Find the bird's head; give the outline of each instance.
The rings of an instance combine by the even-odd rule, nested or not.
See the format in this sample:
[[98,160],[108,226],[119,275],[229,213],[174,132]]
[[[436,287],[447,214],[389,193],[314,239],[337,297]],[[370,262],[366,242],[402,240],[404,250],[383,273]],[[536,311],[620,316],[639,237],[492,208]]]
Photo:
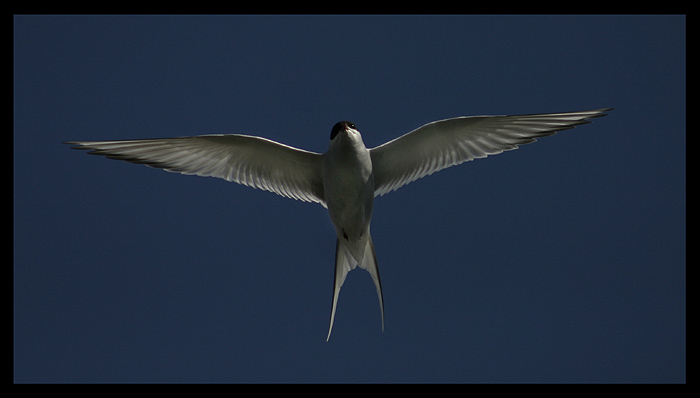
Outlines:
[[340,133],[354,133],[359,134],[356,128],[355,124],[349,121],[340,121],[333,126],[330,138],[332,142]]

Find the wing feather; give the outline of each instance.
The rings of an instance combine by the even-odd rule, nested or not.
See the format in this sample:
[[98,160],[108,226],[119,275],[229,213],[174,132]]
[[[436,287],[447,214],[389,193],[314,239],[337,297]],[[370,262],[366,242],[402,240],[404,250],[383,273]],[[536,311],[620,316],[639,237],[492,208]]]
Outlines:
[[217,177],[244,185],[276,193],[282,196],[304,201],[320,203],[325,206],[322,176],[322,155],[288,146],[265,138],[234,134],[230,135],[207,135],[188,137],[157,139],[110,141],[72,141],[66,143],[75,145],[75,149],[90,150],[89,154],[100,155],[110,158],[167,170],[183,174]]
[[418,179],[453,165],[516,149],[521,145],[534,142],[541,137],[552,135],[559,131],[573,128],[578,125],[590,123],[587,119],[604,116],[611,108],[577,112],[506,116],[483,116],[461,117],[432,122],[384,144],[370,150],[375,176],[375,196],[383,195]]

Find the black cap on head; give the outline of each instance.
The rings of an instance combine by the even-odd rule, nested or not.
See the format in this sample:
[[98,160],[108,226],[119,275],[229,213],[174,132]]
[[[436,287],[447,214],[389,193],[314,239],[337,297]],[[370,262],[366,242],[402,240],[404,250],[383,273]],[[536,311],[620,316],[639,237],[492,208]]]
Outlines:
[[343,130],[344,130],[349,127],[354,129],[356,128],[354,124],[354,123],[347,121],[340,121],[333,126],[331,133],[330,139],[333,140],[338,133]]

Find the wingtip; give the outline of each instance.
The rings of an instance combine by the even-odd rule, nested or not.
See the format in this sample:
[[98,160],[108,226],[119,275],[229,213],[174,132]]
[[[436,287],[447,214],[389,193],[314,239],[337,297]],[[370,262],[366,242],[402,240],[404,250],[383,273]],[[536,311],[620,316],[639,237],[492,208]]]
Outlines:
[[60,144],[71,145],[71,148],[69,149],[82,149],[82,143],[77,141],[65,141]]
[[607,112],[609,112],[615,109],[616,108],[609,107],[611,108],[602,108],[591,111],[591,112],[595,112],[595,115],[590,117],[590,118],[597,117],[606,116],[607,114]]

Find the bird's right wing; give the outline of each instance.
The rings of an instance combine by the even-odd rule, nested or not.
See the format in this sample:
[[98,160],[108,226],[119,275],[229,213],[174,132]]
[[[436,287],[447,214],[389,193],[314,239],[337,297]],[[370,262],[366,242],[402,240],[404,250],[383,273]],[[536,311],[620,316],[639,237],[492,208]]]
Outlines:
[[256,188],[273,192],[286,197],[309,202],[317,202],[325,206],[322,172],[322,154],[302,150],[260,137],[232,134],[230,135],[207,135],[175,138],[109,141],[74,141],[66,143],[76,145],[75,149],[90,150],[89,154],[99,155],[180,173],[214,177]]
[[582,124],[589,123],[587,119],[603,116],[610,108],[597,110],[561,113],[506,116],[484,116],[460,117],[432,122],[402,136],[370,150],[375,176],[375,196],[383,195],[413,181],[448,167],[478,158],[501,153],[510,150],[517,149],[519,145],[535,142],[537,138],[554,134],[558,131],[569,129]]

